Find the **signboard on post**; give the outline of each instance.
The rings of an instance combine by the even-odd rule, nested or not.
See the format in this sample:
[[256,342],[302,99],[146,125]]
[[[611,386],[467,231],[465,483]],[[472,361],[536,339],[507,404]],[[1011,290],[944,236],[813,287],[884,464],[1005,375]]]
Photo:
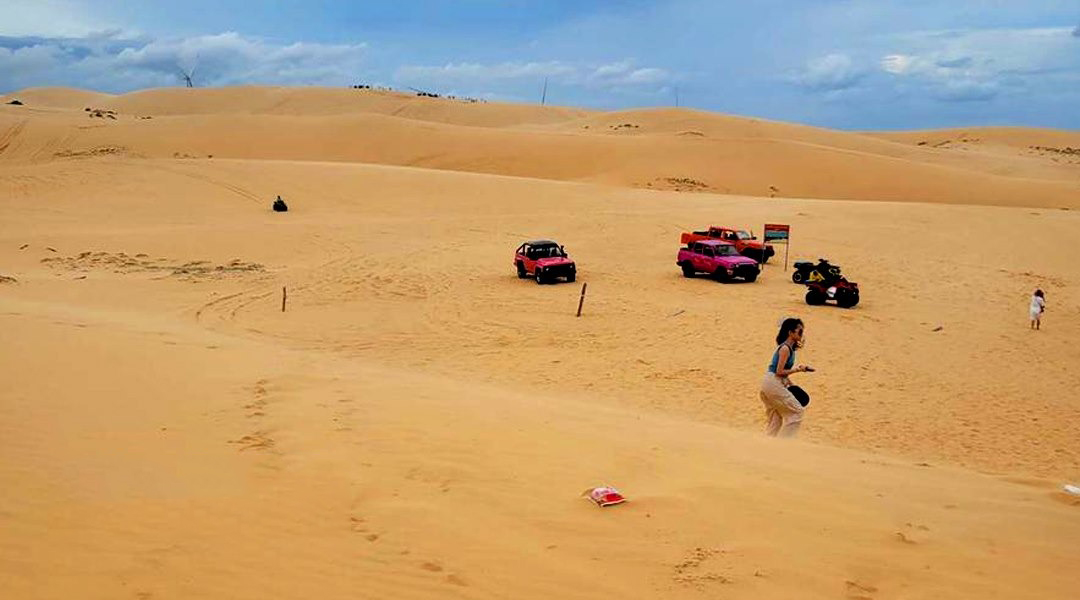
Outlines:
[[786,224],[772,224],[766,223],[764,227],[763,235],[765,243],[783,243],[785,246],[785,272],[788,267],[788,253],[790,233],[790,226]]

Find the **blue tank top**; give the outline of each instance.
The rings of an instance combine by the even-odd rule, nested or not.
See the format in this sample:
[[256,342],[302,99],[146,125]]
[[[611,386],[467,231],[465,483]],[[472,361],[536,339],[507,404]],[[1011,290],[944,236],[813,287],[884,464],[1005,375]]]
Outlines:
[[[785,345],[783,344],[778,346],[772,357],[771,361],[768,368],[768,372],[775,374],[776,373],[779,356],[779,349]],[[784,368],[789,370],[793,367],[795,360],[795,353],[793,349],[789,354],[789,356]]]

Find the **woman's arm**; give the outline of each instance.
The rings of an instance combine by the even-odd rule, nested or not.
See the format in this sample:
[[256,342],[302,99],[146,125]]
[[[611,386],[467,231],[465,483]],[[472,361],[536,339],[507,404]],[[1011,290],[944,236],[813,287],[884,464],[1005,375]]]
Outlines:
[[803,365],[798,365],[791,369],[786,369],[784,368],[790,355],[790,348],[785,344],[781,346],[778,352],[778,358],[776,371],[776,375],[779,377],[785,378],[793,373],[804,372],[807,368]]

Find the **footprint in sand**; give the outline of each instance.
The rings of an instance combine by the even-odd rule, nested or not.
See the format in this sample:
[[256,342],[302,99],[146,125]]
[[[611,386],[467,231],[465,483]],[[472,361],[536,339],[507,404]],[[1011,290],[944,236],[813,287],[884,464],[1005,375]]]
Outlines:
[[264,411],[269,401],[266,399],[267,393],[265,386],[269,381],[262,379],[256,382],[253,388],[253,395],[255,399],[242,407],[250,412],[246,416],[249,418],[256,418],[266,416]]
[[363,533],[368,531],[365,525],[366,522],[365,519],[358,517],[350,517],[351,528],[354,532]]
[[862,583],[857,581],[845,580],[846,596],[851,600],[873,600],[872,594],[878,591],[876,587],[871,585]]
[[240,452],[251,449],[260,450],[271,450],[275,444],[275,440],[265,431],[257,431],[236,440],[231,440],[227,443],[240,445]]
[[[468,583],[458,575],[452,573],[445,576],[445,583],[462,587],[467,587]],[[437,563],[428,561],[421,564],[419,568],[434,573],[439,573],[444,571],[443,567]]]
[[734,582],[730,577],[710,569],[710,567],[722,567],[726,565],[715,565],[726,552],[720,549],[699,547],[690,551],[685,559],[678,563],[673,568],[672,580],[679,583],[700,588],[710,583],[730,584]]
[[350,517],[351,528],[353,532],[364,534],[364,538],[369,542],[377,542],[380,538],[380,534],[374,533],[369,533],[369,529],[367,528],[365,519],[358,517]]
[[895,532],[896,539],[903,543],[912,545],[922,543],[925,539],[925,533],[931,531],[927,526],[919,524],[915,524],[908,522],[905,525],[904,530]]

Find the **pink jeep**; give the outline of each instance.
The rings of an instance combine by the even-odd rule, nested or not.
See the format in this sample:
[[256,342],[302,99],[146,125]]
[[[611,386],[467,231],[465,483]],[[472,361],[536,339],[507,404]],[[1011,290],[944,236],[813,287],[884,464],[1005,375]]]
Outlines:
[[551,240],[535,240],[524,243],[515,250],[514,264],[519,278],[526,278],[533,277],[538,284],[548,283],[563,276],[568,282],[574,282],[576,278],[576,264],[568,257],[564,247]]
[[738,277],[748,282],[755,281],[761,269],[756,260],[739,254],[734,244],[722,240],[708,239],[706,240],[692,241],[678,252],[677,263],[682,269],[685,277],[692,277],[698,272],[705,272],[724,282]]

